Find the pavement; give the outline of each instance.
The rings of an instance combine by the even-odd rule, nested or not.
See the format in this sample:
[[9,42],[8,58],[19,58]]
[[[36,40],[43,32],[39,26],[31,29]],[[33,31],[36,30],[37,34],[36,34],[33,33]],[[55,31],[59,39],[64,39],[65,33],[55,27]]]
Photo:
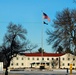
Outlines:
[[[76,75],[76,70],[72,70],[72,74],[70,74],[70,70],[68,70],[68,74],[66,69],[62,70],[63,69],[59,69],[57,70],[49,70],[51,71],[45,70],[34,70],[30,71],[32,70],[19,71],[9,71],[9,75]],[[1,70],[0,75],[4,75],[4,71],[2,71]]]

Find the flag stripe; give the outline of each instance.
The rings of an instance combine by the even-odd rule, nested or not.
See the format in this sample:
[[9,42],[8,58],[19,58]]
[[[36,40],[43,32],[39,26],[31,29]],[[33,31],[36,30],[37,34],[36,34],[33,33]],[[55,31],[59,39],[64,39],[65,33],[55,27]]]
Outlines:
[[50,23],[50,19],[47,14],[43,12],[43,18],[48,20]]

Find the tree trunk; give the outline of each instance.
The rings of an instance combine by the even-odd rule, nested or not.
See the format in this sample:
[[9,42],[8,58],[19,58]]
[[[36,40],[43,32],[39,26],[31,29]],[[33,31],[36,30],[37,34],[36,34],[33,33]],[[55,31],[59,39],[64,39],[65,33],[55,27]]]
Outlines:
[[6,65],[6,68],[5,75],[8,75],[8,67]]
[[6,67],[5,75],[8,75],[8,68],[10,64],[10,60],[8,60]]

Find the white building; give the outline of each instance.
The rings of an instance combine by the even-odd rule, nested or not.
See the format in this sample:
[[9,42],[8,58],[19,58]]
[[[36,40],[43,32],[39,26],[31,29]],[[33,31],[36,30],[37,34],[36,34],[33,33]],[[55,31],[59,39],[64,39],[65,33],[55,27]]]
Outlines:
[[0,71],[3,71],[3,62],[0,62]]
[[12,61],[11,60],[10,68],[13,68],[11,69],[16,68],[30,68],[30,67],[34,68],[38,68],[43,67],[48,69],[48,68],[52,69],[50,68],[69,68],[71,63],[73,66],[73,68],[76,68],[75,65],[76,67],[76,62],[75,64],[76,60],[76,56],[73,55],[68,53],[66,54],[50,53],[42,53],[44,54],[38,53],[26,53],[23,55],[17,55],[17,57],[14,57]]
[[69,53],[65,54],[60,57],[60,68],[69,68],[70,64],[72,64],[72,67],[75,68],[76,68],[76,56],[73,55]]

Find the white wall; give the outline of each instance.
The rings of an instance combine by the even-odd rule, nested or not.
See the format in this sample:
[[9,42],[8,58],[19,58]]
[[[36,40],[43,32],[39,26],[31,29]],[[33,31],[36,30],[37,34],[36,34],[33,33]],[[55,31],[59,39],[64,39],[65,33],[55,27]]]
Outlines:
[[[71,67],[76,68],[76,56],[73,55],[69,53],[66,54],[60,57],[60,64],[61,66],[59,67],[64,68],[70,68],[70,64],[74,65]],[[64,59],[64,60],[63,61],[63,59]],[[74,61],[74,59],[75,59],[75,60]],[[63,66],[63,64],[64,64],[64,65]]]
[[0,62],[0,71],[3,71],[3,62]]
[[[27,68],[31,67],[31,63],[36,62],[41,62],[42,61],[42,57],[36,56],[30,56],[32,57],[29,56],[19,55],[18,54],[16,58],[15,56],[11,62],[12,63],[14,64],[12,66],[10,63],[10,68],[22,68],[27,67]],[[67,54],[60,56],[60,69],[61,68],[70,68],[70,64],[72,64],[74,69],[75,67],[76,69],[76,56],[75,56],[71,54],[67,53]],[[48,57],[50,56],[45,57],[47,56],[43,57],[45,62],[49,62],[50,64],[50,66],[45,65],[47,66],[46,67],[52,68],[51,61],[52,63],[52,58],[54,58],[56,61],[56,58],[58,58],[57,62],[58,62],[57,66],[55,67],[58,68],[59,68],[59,61],[59,57],[55,57],[54,56],[52,57],[53,56]],[[36,64],[34,65],[32,66],[34,67],[40,67]],[[36,59],[39,58],[39,60]],[[49,58],[49,60],[46,59]],[[72,59],[75,58],[75,60]],[[22,59],[23,57],[23,61]],[[34,57],[34,61],[33,59]],[[64,57],[64,61],[63,59]],[[69,61],[68,59],[69,57]],[[17,64],[18,62],[18,66]],[[23,62],[23,66],[22,64]],[[69,66],[68,64],[69,62]],[[18,61],[17,59],[18,58]],[[29,58],[29,61],[28,59]],[[64,65],[63,66],[63,64],[64,64]]]

